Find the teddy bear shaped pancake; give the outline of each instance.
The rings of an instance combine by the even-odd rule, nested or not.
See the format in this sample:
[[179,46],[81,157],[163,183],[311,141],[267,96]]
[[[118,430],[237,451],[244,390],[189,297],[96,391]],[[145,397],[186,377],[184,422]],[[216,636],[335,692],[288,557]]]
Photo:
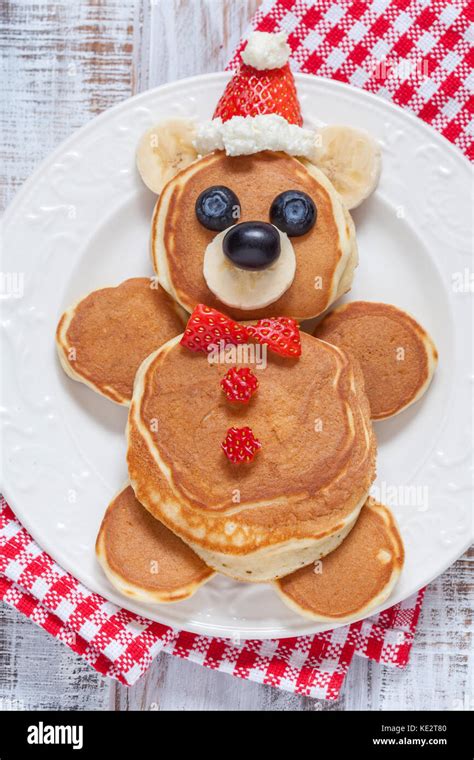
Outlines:
[[151,256],[154,273],[92,292],[65,311],[59,322],[56,337],[60,361],[67,374],[129,410],[126,434],[129,483],[109,504],[97,538],[96,555],[110,581],[123,594],[145,602],[172,602],[188,598],[217,571],[241,582],[271,583],[284,602],[299,613],[314,620],[342,621],[360,617],[388,597],[402,569],[405,551],[391,511],[368,496],[375,476],[376,442],[371,420],[389,418],[420,398],[430,383],[437,361],[436,349],[424,329],[406,313],[388,304],[365,302],[346,303],[305,328],[299,323],[323,315],[351,286],[358,259],[355,228],[349,211],[368,197],[376,187],[380,172],[380,150],[369,134],[349,127],[328,126],[317,131],[304,128],[284,34],[255,33],[249,39],[239,71],[231,78],[210,122],[198,124],[176,119],[158,124],[143,136],[137,150],[137,165],[144,182],[158,197],[151,224]]

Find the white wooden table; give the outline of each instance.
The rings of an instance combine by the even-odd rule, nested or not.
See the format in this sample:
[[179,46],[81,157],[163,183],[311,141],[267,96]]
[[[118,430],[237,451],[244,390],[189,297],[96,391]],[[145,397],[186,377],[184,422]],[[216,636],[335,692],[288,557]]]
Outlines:
[[[23,0],[2,0],[0,14],[0,47],[7,72],[1,77],[7,98],[0,115],[3,150],[0,197],[3,208],[43,157],[71,132],[108,107],[141,90],[182,77],[223,69],[257,5],[259,0],[64,0],[57,3]],[[286,694],[270,687],[244,682],[162,654],[141,681],[130,690],[98,675],[74,654],[15,611],[0,605],[0,709],[132,709],[309,710],[396,709],[401,710],[474,708],[472,618],[472,551],[432,584],[428,590],[409,667],[402,671],[379,666],[361,658],[354,659],[339,702],[332,704]]]

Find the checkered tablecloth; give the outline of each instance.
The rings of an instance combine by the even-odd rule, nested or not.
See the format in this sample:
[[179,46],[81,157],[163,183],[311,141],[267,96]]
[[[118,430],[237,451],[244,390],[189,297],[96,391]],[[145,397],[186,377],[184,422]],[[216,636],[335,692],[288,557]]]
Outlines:
[[44,553],[18,521],[3,498],[0,502],[0,599],[17,609],[83,657],[95,669],[130,686],[147,670],[155,656],[162,651],[238,677],[276,686],[299,694],[326,699],[337,699],[353,655],[362,655],[386,664],[402,667],[407,663],[423,596],[422,592],[373,618],[318,635],[279,640],[233,640],[207,637],[175,629],[146,619],[118,607],[86,588]]
[[[293,70],[332,78],[372,92],[409,110],[429,124],[457,146],[473,161],[474,155],[474,55],[472,46],[474,39],[474,3],[463,0],[373,0],[369,3],[358,0],[318,0],[265,0],[254,17],[253,28],[262,31],[286,31],[292,52],[291,61]],[[237,66],[244,39],[229,66]]]
[[[131,686],[146,670],[161,650],[219,671],[316,698],[336,700],[353,656],[365,656],[384,664],[401,667],[407,663],[422,602],[423,591],[373,618],[318,635],[271,641],[247,640],[242,641],[205,637],[153,622],[117,607],[86,588],[44,553],[18,521],[7,504],[0,500],[0,597],[82,656],[95,670]],[[463,2],[393,0],[355,1],[266,0],[257,12],[252,27],[263,31],[284,30],[289,33],[293,69],[337,79],[367,89],[408,109],[430,124],[472,158],[473,151],[472,92],[472,49],[474,5]],[[241,46],[229,65],[236,66]]]

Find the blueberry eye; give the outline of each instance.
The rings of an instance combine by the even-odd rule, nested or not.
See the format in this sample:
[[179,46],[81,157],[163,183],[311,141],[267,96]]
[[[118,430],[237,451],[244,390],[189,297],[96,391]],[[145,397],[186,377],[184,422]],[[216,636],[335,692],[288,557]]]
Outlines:
[[235,192],[224,186],[211,186],[202,192],[197,199],[195,207],[196,216],[201,224],[208,229],[216,231],[222,231],[237,222],[240,216],[240,204]]
[[270,221],[279,229],[290,237],[300,236],[308,232],[315,224],[317,217],[317,210],[313,201],[306,193],[295,190],[290,190],[282,193],[277,196],[272,203],[270,210]]

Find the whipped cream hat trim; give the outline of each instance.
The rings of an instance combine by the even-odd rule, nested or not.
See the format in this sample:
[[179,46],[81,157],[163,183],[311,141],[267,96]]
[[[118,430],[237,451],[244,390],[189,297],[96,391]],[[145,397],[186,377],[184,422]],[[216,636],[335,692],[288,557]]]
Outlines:
[[[276,113],[267,113],[253,116],[236,115],[224,121],[219,117],[198,125],[193,145],[200,155],[205,155],[216,150],[224,150],[228,156],[250,155],[265,150],[282,151],[290,155],[311,158],[315,152],[316,132],[288,122],[284,117]],[[275,33],[253,32],[250,36],[242,55],[243,64],[260,71],[279,69],[287,65],[290,53],[290,49],[284,32]]]
[[201,123],[197,126],[197,132],[193,144],[199,155],[205,155],[216,150],[224,150],[228,156],[250,155],[265,150],[282,151],[290,155],[311,158],[317,146],[317,135],[315,131],[307,129],[291,124],[278,114],[267,114],[254,116],[236,116],[224,122],[219,118]]

